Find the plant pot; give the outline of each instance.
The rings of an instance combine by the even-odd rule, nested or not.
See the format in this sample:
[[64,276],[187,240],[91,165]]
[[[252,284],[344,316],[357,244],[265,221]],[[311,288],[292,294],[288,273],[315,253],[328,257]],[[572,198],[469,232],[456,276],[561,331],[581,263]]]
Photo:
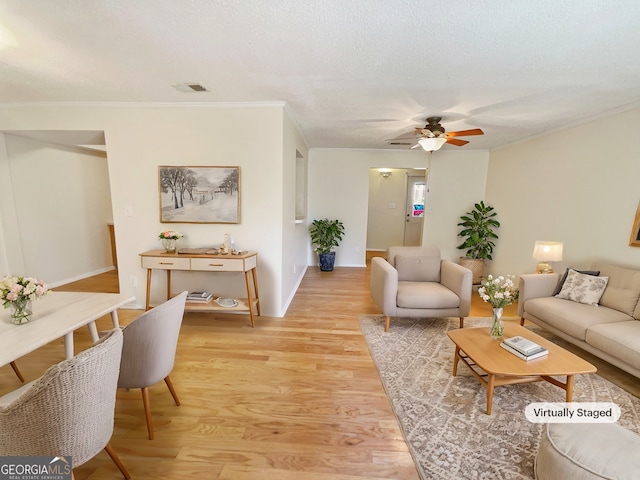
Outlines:
[[475,285],[479,285],[484,274],[485,263],[483,259],[476,259],[465,257],[460,257],[459,264],[464,267],[469,269],[472,273],[472,283]]
[[322,271],[333,271],[334,267],[335,259],[335,252],[331,252],[329,253],[320,253],[318,254],[320,269]]

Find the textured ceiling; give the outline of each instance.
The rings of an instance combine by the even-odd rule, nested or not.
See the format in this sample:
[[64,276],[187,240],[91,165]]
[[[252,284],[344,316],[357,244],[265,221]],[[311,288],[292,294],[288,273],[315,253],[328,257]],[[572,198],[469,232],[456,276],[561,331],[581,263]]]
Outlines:
[[[134,0],[1,0],[0,5],[0,103],[43,102],[286,102],[311,147],[391,148],[385,140],[413,132],[414,127],[425,125],[426,116],[441,115],[447,131],[482,127],[486,135],[466,138],[471,141],[466,147],[444,146],[448,149],[491,148],[640,106],[640,3],[636,0],[449,0],[413,2],[401,0]],[[180,93],[171,84],[197,82],[209,89],[204,93]],[[260,125],[247,125],[248,135]]]

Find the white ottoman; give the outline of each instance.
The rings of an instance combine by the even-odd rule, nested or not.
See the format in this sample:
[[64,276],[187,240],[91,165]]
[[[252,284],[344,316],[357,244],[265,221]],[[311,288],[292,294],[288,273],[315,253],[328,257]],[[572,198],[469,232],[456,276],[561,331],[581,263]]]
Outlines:
[[552,423],[547,425],[544,431],[536,458],[535,471],[537,480],[558,480],[562,479],[581,480],[606,479],[627,480],[637,480],[640,476],[640,436],[616,424],[562,423]]

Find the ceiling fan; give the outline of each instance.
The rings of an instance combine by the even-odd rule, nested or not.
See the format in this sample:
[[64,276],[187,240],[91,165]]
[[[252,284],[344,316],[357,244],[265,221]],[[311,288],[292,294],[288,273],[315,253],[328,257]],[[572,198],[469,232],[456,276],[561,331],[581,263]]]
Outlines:
[[483,135],[485,133],[480,129],[474,129],[451,132],[447,133],[441,123],[442,117],[437,116],[427,117],[427,124],[423,127],[416,127],[414,136],[410,137],[403,137],[387,140],[390,145],[410,145],[411,143],[402,140],[418,140],[411,148],[421,147],[427,151],[434,151],[440,149],[444,143],[446,143],[458,146],[462,146],[470,142],[456,138],[463,136]]

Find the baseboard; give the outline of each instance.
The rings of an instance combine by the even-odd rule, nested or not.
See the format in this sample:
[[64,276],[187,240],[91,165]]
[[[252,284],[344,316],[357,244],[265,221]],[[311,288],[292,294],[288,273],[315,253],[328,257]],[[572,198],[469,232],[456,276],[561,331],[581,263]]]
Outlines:
[[111,271],[116,270],[115,266],[110,266],[97,270],[77,276],[66,279],[59,281],[46,284],[49,289],[54,288],[90,277]]

